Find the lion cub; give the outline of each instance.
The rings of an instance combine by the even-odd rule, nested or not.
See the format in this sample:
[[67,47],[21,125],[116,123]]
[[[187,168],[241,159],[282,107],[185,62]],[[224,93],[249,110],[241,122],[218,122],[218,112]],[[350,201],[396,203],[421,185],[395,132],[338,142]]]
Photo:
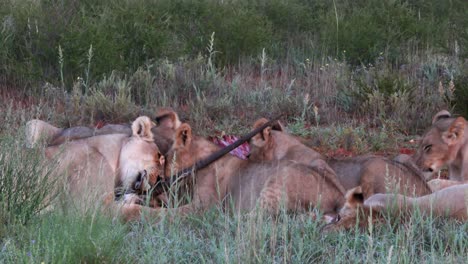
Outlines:
[[357,223],[359,227],[364,228],[372,221],[372,223],[383,223],[387,218],[385,216],[387,212],[394,216],[400,216],[411,215],[416,210],[424,216],[443,217],[461,221],[468,221],[468,215],[468,184],[461,184],[442,189],[430,194],[418,197],[410,197],[399,194],[375,194],[366,199],[363,196],[362,189],[358,187],[349,190],[346,196],[345,204],[340,211],[339,216],[330,224],[325,227],[324,232],[355,228]]

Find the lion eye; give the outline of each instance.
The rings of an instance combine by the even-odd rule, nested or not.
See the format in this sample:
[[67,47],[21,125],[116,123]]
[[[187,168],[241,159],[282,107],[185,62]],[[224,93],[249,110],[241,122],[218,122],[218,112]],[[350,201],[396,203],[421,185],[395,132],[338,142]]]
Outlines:
[[427,153],[431,151],[432,145],[427,145],[423,148],[424,152],[426,152]]

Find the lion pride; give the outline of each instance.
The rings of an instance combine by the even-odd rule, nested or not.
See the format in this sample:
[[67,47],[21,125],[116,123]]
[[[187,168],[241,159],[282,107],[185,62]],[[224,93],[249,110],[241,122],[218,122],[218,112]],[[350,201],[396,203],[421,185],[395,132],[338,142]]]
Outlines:
[[[271,127],[268,127],[250,140],[251,152],[249,159],[264,161],[280,160],[284,159],[293,161],[318,167],[343,193],[345,196],[345,191],[361,185],[364,198],[367,198],[375,193],[380,193],[398,190],[399,193],[418,196],[428,194],[431,192],[421,172],[415,167],[405,163],[373,155],[367,155],[344,159],[329,159],[324,161],[322,156],[312,149],[306,146],[297,139],[285,132],[283,127],[279,123]],[[267,121],[263,118],[256,121],[254,127],[258,127]]]
[[[229,211],[231,203],[235,211],[251,211],[258,205],[270,213],[276,214],[283,204],[288,212],[304,212],[319,206],[325,214],[335,214],[343,204],[344,198],[340,190],[328,179],[309,166],[288,161],[258,162],[243,160],[231,155],[226,155],[205,168],[198,171],[191,177],[186,178],[184,182],[179,185],[183,187],[179,193],[176,188],[171,190],[179,197],[190,194],[190,202],[177,208],[150,208],[135,204],[125,204],[122,208],[126,221],[139,219],[143,211],[152,219],[161,213],[169,212],[181,215],[186,215],[202,211],[216,205],[220,205]],[[196,162],[212,155],[221,149],[217,146],[204,138],[193,135],[191,127],[184,123],[177,129],[174,143],[167,155],[165,175],[172,175],[181,170],[190,167]]]

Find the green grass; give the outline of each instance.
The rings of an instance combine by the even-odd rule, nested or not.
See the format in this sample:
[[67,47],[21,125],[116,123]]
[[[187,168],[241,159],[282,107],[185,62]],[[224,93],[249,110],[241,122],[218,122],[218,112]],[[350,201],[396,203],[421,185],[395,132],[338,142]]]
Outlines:
[[102,216],[98,213],[87,215],[59,211],[39,217],[36,221],[25,227],[11,226],[16,235],[2,237],[0,259],[8,263],[28,262],[63,263],[91,262],[110,263],[130,262],[139,263],[157,262],[162,263],[186,262],[205,263],[260,263],[271,262],[294,263],[344,263],[355,262],[378,263],[412,263],[416,262],[457,263],[463,262],[468,253],[467,225],[441,219],[423,219],[419,216],[414,216],[404,225],[391,223],[376,225],[366,230],[350,230],[324,234],[320,231],[323,225],[304,216],[280,215],[276,220],[269,217],[259,218],[254,215],[235,216],[223,213],[217,209],[213,209],[203,214],[183,219],[177,219],[172,223],[164,221],[152,226],[145,223],[134,225],[125,225]]
[[164,220],[153,226],[146,223],[125,225],[96,211],[76,212],[64,205],[43,213],[39,211],[53,194],[47,171],[38,154],[24,149],[21,136],[24,123],[36,117],[61,127],[127,122],[142,114],[153,115],[158,106],[172,106],[184,121],[189,121],[197,134],[210,135],[221,132],[239,135],[248,131],[256,119],[283,114],[282,120],[293,134],[307,138],[307,144],[324,152],[342,149],[357,154],[373,152],[396,154],[399,148],[408,139],[422,133],[429,125],[433,114],[444,108],[466,116],[467,84],[467,1],[377,1],[236,0],[226,1],[216,0],[58,1],[7,0],[0,3],[0,174],[0,262],[9,263],[96,263],[177,263],[181,262],[210,263],[232,262],[237,263],[463,263],[468,256],[468,224],[440,219],[424,219],[416,215],[402,225],[397,219],[368,229],[322,234],[323,225],[305,216],[280,215],[277,219],[257,217],[253,215],[233,216],[214,208],[205,213],[170,223]]

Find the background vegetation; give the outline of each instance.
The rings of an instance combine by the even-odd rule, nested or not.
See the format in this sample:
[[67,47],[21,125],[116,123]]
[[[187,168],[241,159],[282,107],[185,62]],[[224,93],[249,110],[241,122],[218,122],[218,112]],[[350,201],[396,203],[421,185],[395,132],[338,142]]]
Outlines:
[[[151,112],[155,106],[172,106],[194,120],[216,123],[235,114],[243,125],[252,123],[248,116],[283,112],[289,117],[300,116],[308,122],[318,121],[324,125],[358,118],[376,127],[388,122],[408,133],[421,132],[434,112],[442,108],[454,108],[461,114],[465,114],[468,100],[466,89],[467,64],[468,14],[466,1],[389,1],[367,0],[363,1],[249,0],[188,0],[90,1],[64,0],[58,1],[6,0],[0,3],[1,30],[0,71],[1,81],[9,88],[27,95],[52,99],[74,114],[59,122],[67,126],[80,122],[86,124],[99,121],[125,121],[143,108]],[[70,108],[79,104],[81,117]],[[319,118],[309,110],[317,105]],[[114,112],[125,103],[121,116]]]
[[56,194],[48,192],[48,171],[37,154],[24,151],[20,136],[25,121],[38,117],[61,127],[80,125],[97,126],[107,123],[127,122],[141,114],[152,115],[159,106],[171,106],[202,135],[211,135],[224,131],[233,135],[247,131],[257,117],[284,114],[283,121],[293,133],[308,138],[307,143],[327,155],[349,155],[372,152],[394,154],[405,148],[413,149],[415,145],[407,142],[427,128],[434,113],[444,108],[468,117],[468,2],[461,0],[444,1],[314,0],[100,0],[2,0],[0,4],[0,219],[0,262],[128,262],[179,262],[183,260],[201,262],[372,262],[387,263],[446,262],[461,263],[468,255],[467,224],[416,216],[402,226],[393,221],[367,230],[359,230],[323,235],[320,224],[304,217],[284,215],[263,225],[253,215],[239,218],[214,211],[173,224],[164,222],[152,227],[145,223],[133,226],[123,225],[95,212],[80,213],[59,209],[39,214],[45,202]]

